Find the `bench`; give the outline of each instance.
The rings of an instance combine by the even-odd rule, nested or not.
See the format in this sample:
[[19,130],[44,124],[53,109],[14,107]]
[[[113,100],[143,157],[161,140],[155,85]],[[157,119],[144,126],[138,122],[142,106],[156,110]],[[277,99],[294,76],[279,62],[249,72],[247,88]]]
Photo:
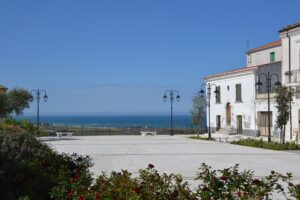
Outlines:
[[70,137],[73,135],[73,132],[56,132],[57,137],[67,136]]
[[216,137],[215,140],[216,138],[218,142],[222,142],[223,139],[223,143],[224,142],[228,143],[227,142],[228,137]]
[[142,131],[140,132],[142,136],[150,135],[155,136],[157,135],[157,131]]

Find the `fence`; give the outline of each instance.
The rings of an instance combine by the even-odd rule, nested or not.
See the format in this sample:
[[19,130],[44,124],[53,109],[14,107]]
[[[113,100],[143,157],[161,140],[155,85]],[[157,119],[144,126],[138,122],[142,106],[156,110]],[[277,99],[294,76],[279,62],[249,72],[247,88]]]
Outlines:
[[[146,129],[149,130],[149,129],[157,131],[158,136],[159,135],[166,135],[170,134],[170,129],[168,128],[138,127],[103,127],[81,126],[70,126],[54,125],[50,125],[45,124],[41,125],[41,127],[46,133],[48,135],[56,136],[56,132],[73,132],[75,136],[76,135],[130,135],[140,135],[140,132]],[[206,132],[207,132],[207,128],[196,127],[190,126],[191,127],[178,128],[174,128],[173,131],[175,135],[178,134],[202,134]]]

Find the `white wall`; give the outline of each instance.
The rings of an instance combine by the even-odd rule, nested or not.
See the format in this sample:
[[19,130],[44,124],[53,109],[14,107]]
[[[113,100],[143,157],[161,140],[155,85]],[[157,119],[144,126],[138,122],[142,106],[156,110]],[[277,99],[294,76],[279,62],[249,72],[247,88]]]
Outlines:
[[271,48],[256,52],[248,54],[247,57],[247,67],[254,66],[256,66],[270,63],[270,54],[271,52],[275,52],[275,62],[283,60],[282,59],[282,50],[281,46],[279,46]]
[[[292,86],[292,87],[295,91],[299,91],[295,94],[292,104],[292,140],[296,140],[296,135],[299,134],[299,123],[300,119],[298,115],[298,113],[300,109],[300,92],[299,94],[300,86],[300,82],[296,83],[289,84],[289,80],[287,75],[285,75],[285,72],[289,71],[289,40],[286,32],[280,34],[280,36],[282,39],[283,60],[282,61],[282,75],[283,83],[288,86]],[[289,33],[291,40],[291,70],[300,70],[300,29],[298,28],[299,29],[290,30]],[[286,129],[286,140],[290,140],[290,122],[288,122]]]
[[[221,87],[221,103],[215,103],[215,96],[213,92],[216,88],[212,87],[211,107],[211,126],[216,128],[216,116],[221,114],[221,128],[226,126],[226,104],[230,102],[231,108],[231,115],[232,113],[231,120],[232,118],[231,124],[231,128],[237,129],[236,119],[237,115],[243,115],[243,129],[255,130],[255,111],[254,107],[255,107],[254,101],[255,97],[255,89],[254,84],[255,78],[254,73],[252,70],[251,73],[247,72],[247,74],[242,74],[238,76],[227,76],[219,77],[218,80],[207,80],[207,84],[208,83],[214,84]],[[241,84],[242,88],[242,102],[236,102],[236,84]],[[229,85],[229,91],[227,88]]]

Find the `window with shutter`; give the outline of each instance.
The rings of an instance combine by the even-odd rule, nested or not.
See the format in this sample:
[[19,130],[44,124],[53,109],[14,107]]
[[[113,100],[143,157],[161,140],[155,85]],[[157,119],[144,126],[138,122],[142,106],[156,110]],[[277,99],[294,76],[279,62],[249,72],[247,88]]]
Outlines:
[[270,55],[270,62],[274,62],[275,60],[275,52],[271,52]]
[[236,102],[242,102],[242,95],[241,84],[236,84]]
[[216,89],[215,93],[216,91],[216,96],[215,94],[216,98],[216,103],[221,103],[221,93],[220,86],[217,86]]

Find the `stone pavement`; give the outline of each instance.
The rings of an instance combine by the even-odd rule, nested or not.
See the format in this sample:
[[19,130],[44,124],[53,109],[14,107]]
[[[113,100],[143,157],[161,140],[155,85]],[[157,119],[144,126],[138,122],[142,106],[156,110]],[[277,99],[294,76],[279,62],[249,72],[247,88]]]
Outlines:
[[95,175],[99,175],[103,171],[109,172],[112,171],[119,171],[122,169],[127,169],[133,173],[137,173],[138,169],[145,168],[150,163],[154,164],[156,169],[160,172],[173,173],[178,173],[182,174],[185,180],[193,180],[198,169],[203,162],[211,166],[215,169],[221,169],[233,166],[238,163],[241,169],[246,169],[255,171],[255,176],[264,176],[269,174],[272,169],[281,173],[292,172],[296,181],[300,182],[300,154],[297,152],[286,152],[260,149],[210,141],[192,140],[182,135],[168,136],[157,135],[159,136],[75,136],[67,140],[59,140],[47,141],[47,143],[59,152],[71,153],[75,152],[81,155],[87,155],[91,156],[95,165],[91,170]]

